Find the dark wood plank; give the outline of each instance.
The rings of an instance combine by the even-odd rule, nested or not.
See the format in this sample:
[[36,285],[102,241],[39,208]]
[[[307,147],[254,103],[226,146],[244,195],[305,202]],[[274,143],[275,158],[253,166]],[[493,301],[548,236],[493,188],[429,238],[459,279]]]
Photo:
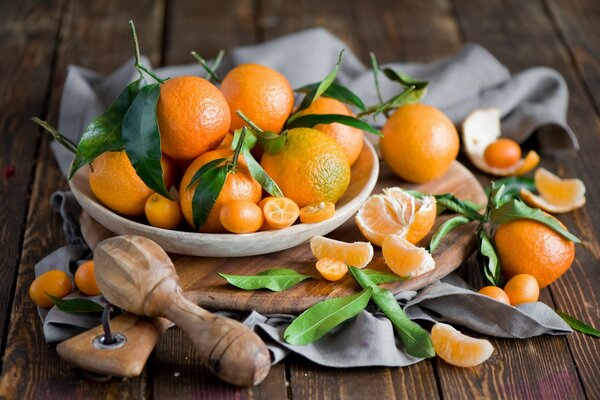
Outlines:
[[[571,63],[569,55],[542,4],[538,2],[492,1],[483,3],[471,1],[456,1],[457,15],[467,40],[479,42],[488,48],[513,71],[541,64],[555,68],[564,76],[570,89],[569,122],[577,133],[582,148],[577,154],[573,151],[558,151],[548,148],[542,150],[544,165],[564,176],[575,176],[581,178],[588,188],[588,204],[597,204],[599,191],[595,187],[593,174],[600,168],[597,160],[599,121]],[[551,390],[558,398],[568,394],[579,397],[597,395],[599,360],[590,354],[598,354],[597,340],[577,334],[565,338],[543,338],[530,342],[530,346],[541,346],[532,366],[503,379],[529,383],[521,386],[524,397],[536,397],[535,393],[538,382],[546,382],[548,376],[562,376],[566,379],[552,379]],[[597,224],[600,218],[597,208],[589,206],[560,217],[574,233],[580,234],[586,243],[577,247],[576,261],[573,266],[562,278],[545,290],[543,301],[597,325],[599,312],[597,295],[592,288],[597,287],[600,277],[595,271],[599,253]],[[561,358],[549,363],[545,360],[554,358],[556,354],[561,354]],[[569,350],[574,356],[576,368],[571,365]],[[574,384],[579,378],[583,381],[583,388]],[[545,346],[539,340],[549,340]],[[545,350],[551,346],[553,354]],[[562,341],[567,341],[568,347],[563,346]],[[513,43],[523,43],[519,47]]]
[[149,389],[155,399],[181,399],[185,398],[204,399],[271,399],[275,400],[286,399],[285,368],[282,362],[272,367],[267,378],[258,386],[251,388],[238,388],[223,382],[213,375],[196,360],[197,354],[190,340],[177,328],[170,328],[161,338],[153,363],[155,369],[153,386]]
[[592,0],[569,1],[563,0],[546,0],[545,2],[560,34],[566,43],[570,54],[587,88],[587,92],[594,102],[597,113],[600,113],[600,56],[598,52],[600,45],[600,32],[597,27],[600,20],[600,3]]
[[[45,345],[39,320],[35,308],[28,295],[28,288],[34,276],[34,264],[50,252],[65,244],[60,218],[51,209],[48,199],[53,190],[66,188],[66,182],[58,170],[48,147],[48,137],[44,136],[35,176],[15,296],[3,365],[0,397],[15,398],[41,398],[61,396],[67,398],[104,398],[108,397],[131,398],[143,397],[145,388],[145,376],[125,381],[115,380],[105,384],[85,382],[82,373],[59,359],[54,349]],[[135,18],[140,33],[144,34],[147,52],[155,45],[154,54],[159,55],[162,21],[161,13],[162,3],[149,1],[133,4],[128,9],[121,1],[87,2],[72,1],[67,6],[61,27],[61,41],[58,49],[53,88],[50,120],[54,121],[65,73],[66,66],[70,63],[81,64],[106,72],[116,67],[131,57],[132,52],[127,23],[128,18]],[[45,58],[43,63],[51,63],[51,58]],[[41,112],[31,108],[32,115]],[[37,93],[40,98],[44,93]]]
[[[28,119],[34,115],[42,115],[46,108],[46,96],[51,75],[53,55],[55,51],[61,11],[64,5],[60,2],[51,3],[43,1],[0,2],[0,52],[4,55],[0,67],[0,165],[0,196],[4,201],[4,205],[0,210],[0,219],[3,223],[0,229],[0,241],[3,251],[0,261],[0,354],[3,354],[4,345],[21,251],[27,211],[40,135],[39,131]],[[4,175],[5,168],[14,168],[14,175]]]

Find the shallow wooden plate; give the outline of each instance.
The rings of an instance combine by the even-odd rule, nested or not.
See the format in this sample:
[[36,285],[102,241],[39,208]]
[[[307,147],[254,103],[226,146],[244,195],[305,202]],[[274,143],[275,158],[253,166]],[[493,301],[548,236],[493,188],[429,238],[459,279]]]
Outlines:
[[352,216],[371,193],[377,181],[379,170],[379,165],[376,153],[371,143],[366,140],[362,152],[352,168],[351,182],[343,197],[338,201],[336,213],[331,219],[315,224],[298,224],[286,229],[245,234],[212,234],[161,229],[118,215],[101,204],[91,192],[88,181],[88,168],[81,168],[69,182],[70,188],[80,205],[92,218],[111,231],[123,235],[140,235],[152,239],[168,252],[193,256],[214,257],[239,257],[272,253],[294,247],[317,235],[325,235],[339,227]]

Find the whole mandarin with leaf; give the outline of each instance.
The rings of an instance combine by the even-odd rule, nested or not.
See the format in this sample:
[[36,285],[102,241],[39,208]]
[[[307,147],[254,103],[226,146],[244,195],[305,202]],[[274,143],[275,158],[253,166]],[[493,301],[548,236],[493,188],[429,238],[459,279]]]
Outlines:
[[459,147],[459,137],[455,126],[447,116],[435,107],[419,103],[403,105],[395,110],[385,124],[382,130],[383,136],[380,141],[380,148],[384,161],[395,174],[406,181],[417,183],[421,183],[433,180],[443,175],[449,168],[458,155]]
[[175,229],[181,221],[181,211],[179,203],[177,200],[171,200],[157,193],[153,193],[147,200],[145,204],[145,214],[148,221],[152,226],[164,229]]
[[213,149],[219,145],[230,128],[231,116],[227,102],[218,88],[205,79],[193,76],[183,76],[169,79],[161,85],[157,108],[157,120],[160,131],[162,152],[174,158],[186,160],[195,158],[205,152]]
[[222,205],[220,212],[220,222],[227,231],[238,234],[255,232],[259,230],[263,224],[264,220],[262,209],[255,203],[247,200],[232,200]]
[[[125,151],[118,152],[105,152],[92,162],[89,174],[90,189],[100,202],[113,211],[126,216],[139,216],[143,214],[146,200],[154,191],[147,186],[137,174]],[[174,169],[168,157],[162,157],[161,164],[163,171],[163,180],[167,189],[171,188],[174,178]]]
[[295,128],[288,131],[287,138],[282,150],[276,154],[265,153],[262,158],[261,164],[265,171],[277,184],[285,196],[291,199],[300,207],[324,201],[335,203],[342,197],[350,182],[350,167],[342,148],[337,142],[328,135],[318,130],[307,128]]
[[294,98],[292,87],[285,76],[273,69],[259,64],[241,64],[233,69],[226,75],[221,84],[220,89],[228,103],[231,114],[231,131],[242,128],[246,123],[235,113],[239,110],[263,130],[279,133],[282,129],[293,108]]
[[509,279],[518,274],[529,274],[536,278],[540,288],[544,288],[556,280],[570,268],[575,256],[575,244],[550,228],[543,223],[528,219],[520,219],[504,223],[499,226],[494,236],[494,243],[499,256],[503,275]]
[[61,270],[49,270],[36,278],[32,283],[29,290],[29,294],[32,299],[39,307],[48,308],[55,305],[49,295],[59,298],[62,298],[73,291],[71,280],[65,272]]
[[76,271],[74,277],[77,288],[83,293],[87,295],[92,296],[98,295],[101,293],[96,280],[95,273],[94,262],[92,259],[81,264]]
[[[337,141],[342,147],[350,165],[354,164],[361,152],[363,146],[364,134],[362,130],[338,123],[330,124],[318,124],[312,128],[326,133]],[[301,111],[298,115],[321,114],[337,114],[347,116],[355,116],[345,104],[338,100],[322,96],[313,101],[311,106]]]
[[[202,232],[226,232],[220,221],[220,210],[222,205],[232,200],[247,200],[257,204],[260,200],[262,195],[262,187],[251,175],[243,156],[241,154],[238,159],[238,164],[235,172],[228,173],[221,191],[208,215],[206,222],[198,229]],[[217,149],[205,153],[192,162],[186,171],[182,179],[180,186],[180,205],[184,217],[191,226],[195,227],[193,215],[192,202],[195,189],[198,184],[207,186],[207,182],[201,181],[190,186],[192,179],[195,174],[202,166],[211,161],[222,158],[232,159],[234,152],[230,149]]]
[[504,288],[504,290],[508,297],[511,305],[515,306],[520,304],[534,302],[538,301],[540,288],[536,279],[536,278],[528,274],[518,274],[509,279]]

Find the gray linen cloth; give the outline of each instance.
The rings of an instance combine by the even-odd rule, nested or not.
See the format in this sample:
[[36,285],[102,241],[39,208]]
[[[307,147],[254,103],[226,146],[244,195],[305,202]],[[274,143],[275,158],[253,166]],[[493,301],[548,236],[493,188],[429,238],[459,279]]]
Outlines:
[[[572,146],[578,147],[577,139],[566,123],[568,92],[564,79],[556,71],[543,67],[532,68],[511,76],[507,69],[486,50],[477,44],[467,44],[456,56],[429,64],[388,64],[394,69],[431,82],[425,102],[441,108],[457,125],[475,108],[496,107],[501,110],[504,134],[522,142],[538,128],[550,126]],[[573,332],[552,309],[540,302],[521,305],[517,307],[502,304],[477,293],[456,275],[452,275],[417,292],[404,292],[395,296],[410,318],[427,326],[438,321],[461,326],[486,335],[521,339],[544,334],[557,335]],[[266,341],[276,363],[290,352],[295,352],[318,364],[335,367],[384,366],[406,366],[420,360],[405,353],[388,319],[372,305],[356,318],[344,323],[312,345],[296,346],[283,342],[283,332],[293,319],[293,315],[262,315],[256,312],[246,313],[221,312],[226,315],[239,319],[259,332]],[[340,49],[346,48],[344,62],[337,78],[371,105],[376,102],[371,73],[347,47],[344,43],[323,29],[311,29],[260,44],[233,49],[221,68],[221,73],[235,65],[246,62],[258,62],[279,70],[297,87],[320,80],[328,73],[337,60]],[[69,66],[60,109],[59,130],[77,143],[86,124],[111,103],[123,87],[137,76],[131,60],[107,77],[81,67]],[[69,192],[56,192],[51,199],[53,206],[64,217],[64,230],[70,245],[55,251],[36,265],[36,275],[52,268],[62,268],[71,273],[78,263],[91,255],[83,241],[76,221],[80,208]],[[40,312],[47,342],[60,341],[100,323],[97,316],[66,314],[54,309]],[[204,75],[204,71],[196,64],[156,69],[157,73],[164,77],[183,75]],[[56,143],[51,145],[62,172],[66,175],[73,156]],[[392,96],[399,91],[398,85],[382,79],[381,86],[384,97]]]

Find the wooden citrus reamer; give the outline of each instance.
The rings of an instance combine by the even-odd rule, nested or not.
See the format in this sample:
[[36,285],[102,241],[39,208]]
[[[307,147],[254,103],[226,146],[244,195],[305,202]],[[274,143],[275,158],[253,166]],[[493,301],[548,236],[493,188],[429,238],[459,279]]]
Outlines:
[[268,374],[270,367],[270,356],[265,344],[252,330],[237,321],[210,313],[186,299],[179,285],[179,280],[172,262],[163,249],[150,239],[138,236],[120,236],[104,240],[96,247],[94,257],[96,277],[101,292],[108,301],[126,311],[139,315],[168,318],[181,328],[193,342],[202,360],[212,372],[227,382],[241,386],[251,386],[260,383]]

